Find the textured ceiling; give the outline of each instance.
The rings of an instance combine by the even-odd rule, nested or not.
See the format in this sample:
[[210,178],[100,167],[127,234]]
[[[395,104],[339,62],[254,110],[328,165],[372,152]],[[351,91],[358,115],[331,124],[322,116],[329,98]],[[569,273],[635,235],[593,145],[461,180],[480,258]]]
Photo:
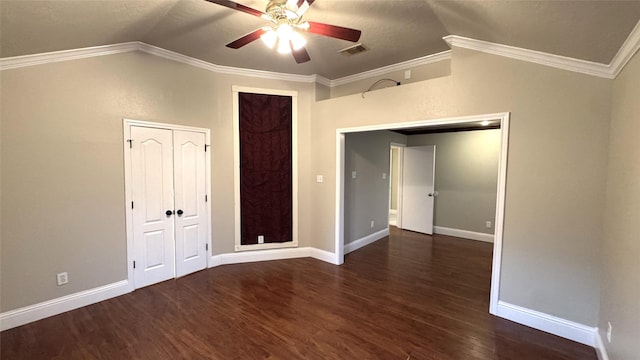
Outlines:
[[[640,18],[640,1],[573,1],[387,0],[316,0],[305,16],[307,20],[345,26],[362,30],[361,41],[370,51],[349,57],[338,54],[338,50],[351,46],[350,42],[309,34],[307,48],[312,60],[298,65],[290,55],[281,55],[256,41],[238,50],[228,49],[224,45],[266,24],[262,19],[201,0],[50,0],[46,1],[0,0],[0,58],[133,41],[140,41],[219,65],[296,74],[317,74],[334,79],[448,50],[442,36],[456,35],[608,64]],[[261,10],[265,8],[267,0],[238,0],[241,4]]]

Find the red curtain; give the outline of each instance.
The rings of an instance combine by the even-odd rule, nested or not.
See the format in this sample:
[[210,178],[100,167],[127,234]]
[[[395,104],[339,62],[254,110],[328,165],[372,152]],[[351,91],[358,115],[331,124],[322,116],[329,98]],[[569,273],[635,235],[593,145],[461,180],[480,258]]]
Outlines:
[[264,243],[292,242],[292,97],[247,93],[239,93],[239,125],[240,143],[241,241],[242,245],[258,243],[258,236],[264,236]]

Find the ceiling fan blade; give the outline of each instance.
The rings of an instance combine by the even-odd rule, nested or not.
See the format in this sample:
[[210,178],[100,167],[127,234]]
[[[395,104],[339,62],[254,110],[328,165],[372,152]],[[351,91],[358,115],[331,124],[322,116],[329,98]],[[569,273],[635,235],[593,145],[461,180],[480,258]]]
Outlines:
[[361,31],[349,28],[332,25],[321,23],[314,22],[308,21],[309,27],[308,32],[320,35],[341,39],[353,42],[357,42],[361,35]]
[[291,43],[292,49],[292,54],[297,64],[304,63],[310,61],[310,57],[308,53],[304,47],[301,47],[301,48],[297,50],[293,49],[293,45]]
[[306,2],[307,2],[308,6],[312,5],[315,0],[298,0],[297,5],[298,9],[299,8]]
[[226,46],[230,48],[237,49],[250,43],[258,39],[262,35],[266,32],[263,28],[260,28],[226,45]]
[[259,17],[267,16],[264,12],[245,6],[229,0],[204,0],[206,1],[223,6]]

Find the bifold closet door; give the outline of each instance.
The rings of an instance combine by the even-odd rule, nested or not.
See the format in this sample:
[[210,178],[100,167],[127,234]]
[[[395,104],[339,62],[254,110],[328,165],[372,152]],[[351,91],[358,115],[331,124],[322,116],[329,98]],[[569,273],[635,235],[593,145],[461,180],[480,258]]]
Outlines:
[[134,262],[135,260],[134,279],[136,288],[142,287],[175,277],[175,257],[174,224],[173,211],[174,207],[173,184],[173,130],[131,126],[132,145],[131,150],[133,213]]
[[134,272],[135,287],[139,288],[206,268],[208,221],[206,214],[206,173],[205,134],[200,132],[131,126],[131,162],[133,209],[133,234],[135,267]]

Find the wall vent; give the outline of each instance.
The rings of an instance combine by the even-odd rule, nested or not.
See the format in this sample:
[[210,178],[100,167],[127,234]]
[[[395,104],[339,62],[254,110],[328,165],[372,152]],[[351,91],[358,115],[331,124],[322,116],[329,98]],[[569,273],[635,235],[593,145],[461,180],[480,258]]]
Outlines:
[[360,43],[357,44],[338,51],[338,53],[339,53],[346,56],[350,56],[364,52],[369,50],[367,47]]

